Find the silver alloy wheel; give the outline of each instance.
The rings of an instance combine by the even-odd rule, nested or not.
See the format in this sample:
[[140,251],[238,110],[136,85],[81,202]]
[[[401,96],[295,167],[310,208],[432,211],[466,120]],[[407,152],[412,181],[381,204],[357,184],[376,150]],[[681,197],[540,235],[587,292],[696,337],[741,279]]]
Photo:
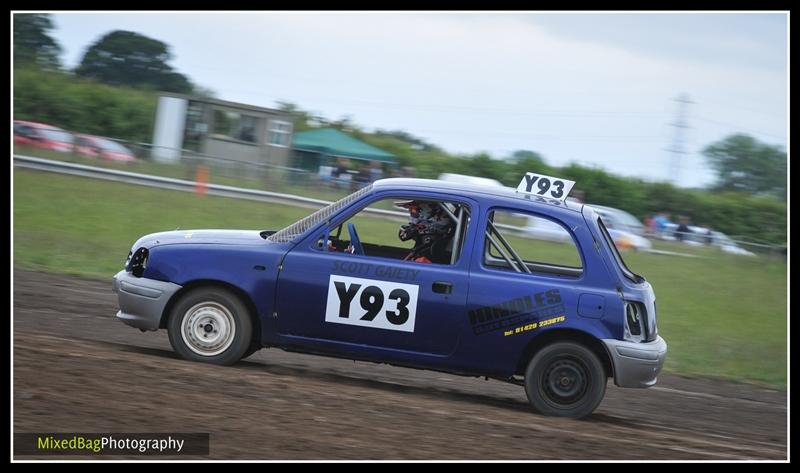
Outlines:
[[230,310],[223,305],[213,301],[205,301],[195,305],[185,312],[181,322],[181,335],[186,346],[195,353],[202,356],[215,356],[227,350],[233,342],[236,330],[234,318]]

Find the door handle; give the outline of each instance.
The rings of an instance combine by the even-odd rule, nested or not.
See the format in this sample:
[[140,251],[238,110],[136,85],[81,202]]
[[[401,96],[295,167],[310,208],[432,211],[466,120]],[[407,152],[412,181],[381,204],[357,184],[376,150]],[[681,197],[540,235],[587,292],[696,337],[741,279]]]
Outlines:
[[435,281],[432,286],[432,289],[434,293],[450,294],[452,293],[453,285],[451,282],[445,281]]

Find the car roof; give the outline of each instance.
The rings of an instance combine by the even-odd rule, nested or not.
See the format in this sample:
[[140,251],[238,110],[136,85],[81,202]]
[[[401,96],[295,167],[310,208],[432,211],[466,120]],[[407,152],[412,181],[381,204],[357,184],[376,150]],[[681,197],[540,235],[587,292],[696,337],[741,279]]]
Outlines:
[[408,178],[388,178],[375,181],[373,185],[373,190],[398,190],[421,189],[432,191],[443,191],[465,196],[482,197],[492,197],[512,200],[516,203],[526,203],[538,206],[544,206],[550,209],[564,209],[579,213],[584,205],[569,201],[562,202],[551,199],[536,198],[532,199],[530,194],[517,192],[515,188],[478,185],[430,179]]
[[63,129],[53,125],[23,120],[14,120],[14,124],[21,124],[31,126],[37,128],[42,128],[53,129],[61,131],[67,131]]

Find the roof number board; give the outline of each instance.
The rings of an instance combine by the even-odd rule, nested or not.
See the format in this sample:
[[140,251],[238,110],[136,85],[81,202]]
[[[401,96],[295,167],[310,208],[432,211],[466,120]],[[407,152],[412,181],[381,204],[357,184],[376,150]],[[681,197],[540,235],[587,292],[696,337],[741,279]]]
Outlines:
[[517,192],[556,199],[560,201],[565,201],[569,193],[572,189],[576,181],[574,181],[538,174],[527,172],[523,178],[517,188]]

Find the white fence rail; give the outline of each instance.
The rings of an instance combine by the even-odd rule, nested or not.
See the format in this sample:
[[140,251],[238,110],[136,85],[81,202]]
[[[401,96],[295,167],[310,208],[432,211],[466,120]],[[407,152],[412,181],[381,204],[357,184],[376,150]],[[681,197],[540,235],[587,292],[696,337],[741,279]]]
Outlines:
[[[198,184],[194,181],[109,169],[73,163],[21,155],[14,155],[14,165],[23,168],[125,183],[129,184],[149,186],[163,189],[194,192]],[[205,183],[206,193],[210,195],[267,202],[284,203],[319,208],[332,203],[329,201],[289,194],[221,185],[217,184]],[[370,213],[398,217],[408,217],[406,212],[369,208],[365,210]]]

